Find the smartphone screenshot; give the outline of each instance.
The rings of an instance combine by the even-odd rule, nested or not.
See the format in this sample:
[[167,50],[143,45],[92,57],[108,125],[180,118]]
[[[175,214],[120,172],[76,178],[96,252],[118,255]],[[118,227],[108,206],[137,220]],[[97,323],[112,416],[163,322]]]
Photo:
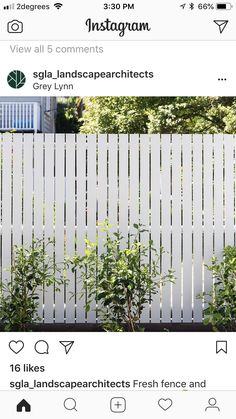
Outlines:
[[236,304],[236,1],[207,2],[176,0],[132,0],[108,2],[100,0],[40,0],[0,0],[0,417],[7,419],[92,418],[119,419],[194,418],[235,419]]

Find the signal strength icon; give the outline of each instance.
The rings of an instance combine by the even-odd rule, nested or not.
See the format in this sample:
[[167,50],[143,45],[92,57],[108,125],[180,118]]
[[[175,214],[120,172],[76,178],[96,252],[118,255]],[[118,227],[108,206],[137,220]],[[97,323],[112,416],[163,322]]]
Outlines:
[[63,5],[62,3],[55,3],[54,6],[56,8],[59,10]]
[[5,10],[10,10],[14,9],[14,2],[13,4],[7,5],[2,8]]

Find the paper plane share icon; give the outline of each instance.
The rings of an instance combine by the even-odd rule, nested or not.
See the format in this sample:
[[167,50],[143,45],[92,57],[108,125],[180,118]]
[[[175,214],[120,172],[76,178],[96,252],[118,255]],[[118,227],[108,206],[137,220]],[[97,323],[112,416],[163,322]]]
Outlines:
[[225,29],[229,21],[227,20],[214,20],[214,23],[218,25],[217,26],[219,27],[220,34],[221,32],[222,34]]
[[67,354],[69,353],[71,349],[74,344],[74,341],[60,341],[60,344],[64,347],[66,355]]

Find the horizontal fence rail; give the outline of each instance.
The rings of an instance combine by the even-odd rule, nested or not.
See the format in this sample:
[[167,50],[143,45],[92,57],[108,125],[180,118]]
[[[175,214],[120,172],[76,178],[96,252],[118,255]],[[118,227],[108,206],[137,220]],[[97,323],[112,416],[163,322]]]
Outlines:
[[[0,177],[1,193],[0,230],[1,246],[0,251],[1,281],[10,281],[10,273],[6,269],[11,266],[14,245],[30,245],[33,238],[55,238],[55,246],[51,250],[58,262],[62,262],[65,255],[83,254],[85,248],[84,241],[85,235],[94,242],[98,233],[99,248],[102,249],[104,236],[99,230],[98,223],[108,218],[114,231],[120,230],[126,240],[133,231],[133,224],[141,222],[149,231],[142,239],[145,244],[151,237],[156,248],[164,247],[165,251],[161,258],[161,272],[166,272],[170,267],[175,271],[176,283],[164,285],[143,312],[141,321],[154,323],[203,322],[203,302],[196,297],[203,291],[210,290],[213,280],[205,265],[209,264],[213,255],[221,257],[224,245],[235,245],[235,155],[236,137],[232,135],[138,135],[12,134],[2,134],[0,138]],[[61,285],[61,293],[55,293],[53,287],[40,295],[39,314],[45,323],[96,323],[96,303],[87,315],[84,308],[85,302],[77,297],[79,286],[75,274],[67,271],[68,283],[65,288]]]

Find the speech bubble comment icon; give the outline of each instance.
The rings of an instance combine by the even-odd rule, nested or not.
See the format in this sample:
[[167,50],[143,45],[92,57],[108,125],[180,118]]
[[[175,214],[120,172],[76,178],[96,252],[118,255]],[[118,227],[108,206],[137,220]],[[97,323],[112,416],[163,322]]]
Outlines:
[[43,340],[40,340],[36,342],[34,348],[37,353],[42,355],[46,354],[49,354],[49,346],[47,342]]

